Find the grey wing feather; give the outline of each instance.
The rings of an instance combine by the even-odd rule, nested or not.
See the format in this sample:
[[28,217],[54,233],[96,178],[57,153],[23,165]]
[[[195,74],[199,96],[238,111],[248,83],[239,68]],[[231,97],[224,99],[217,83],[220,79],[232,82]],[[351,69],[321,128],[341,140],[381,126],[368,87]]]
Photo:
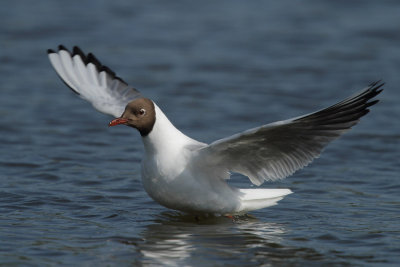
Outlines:
[[123,112],[127,103],[136,98],[141,97],[140,92],[115,75],[115,73],[107,67],[101,64],[99,60],[92,54],[85,55],[79,47],[75,46],[71,54],[64,46],[60,45],[58,52],[48,49],[48,56],[52,65],[65,84],[82,98],[90,102],[100,112],[111,115],[118,118]]
[[303,116],[258,127],[214,142],[198,151],[198,155],[207,156],[208,160],[207,164],[212,165],[221,171],[221,177],[226,177],[226,172],[237,172],[248,176],[254,184],[259,185],[266,180],[275,180],[284,178],[307,165],[314,159],[319,156],[325,146],[347,131],[358,122],[360,118],[369,112],[368,107],[376,104],[378,100],[369,101],[383,90],[383,83],[375,82],[361,92],[325,109]]

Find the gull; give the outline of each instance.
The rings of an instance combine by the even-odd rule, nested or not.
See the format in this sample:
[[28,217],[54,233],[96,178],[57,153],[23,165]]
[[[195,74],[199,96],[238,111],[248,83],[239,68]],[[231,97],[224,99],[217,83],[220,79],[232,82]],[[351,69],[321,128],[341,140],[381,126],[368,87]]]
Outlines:
[[226,183],[232,173],[238,173],[248,177],[252,183],[258,186],[265,181],[275,181],[291,175],[318,157],[326,145],[336,139],[359,122],[360,118],[367,114],[370,106],[376,104],[379,100],[370,100],[382,91],[383,82],[375,82],[359,92],[327,108],[309,114],[286,120],[266,124],[207,144],[188,137],[175,127],[154,101],[145,97],[136,89],[130,86],[110,69],[102,64],[92,53],[86,54],[76,45],[71,52],[60,44],[58,51],[48,49],[48,57],[55,70],[64,83],[83,99],[91,103],[96,110],[114,117],[108,126],[126,125],[136,129],[140,133],[144,147],[144,154],[141,165],[141,175],[143,187],[150,197],[160,204],[168,208],[196,214],[234,215],[272,206],[287,195],[293,192],[289,189],[267,189],[263,188],[247,189],[236,188]]

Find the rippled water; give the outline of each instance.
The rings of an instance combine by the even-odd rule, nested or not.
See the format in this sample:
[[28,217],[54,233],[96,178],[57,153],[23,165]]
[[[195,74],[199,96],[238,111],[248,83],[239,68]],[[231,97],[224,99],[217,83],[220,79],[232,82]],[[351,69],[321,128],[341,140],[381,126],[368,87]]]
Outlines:
[[[396,266],[400,261],[400,185],[399,176],[400,106],[400,74],[400,5],[398,1],[277,1],[273,3],[261,1],[134,2],[130,1],[4,1],[0,10],[0,75],[1,79],[0,116],[0,265],[139,265],[214,266],[301,265],[305,266],[356,265]],[[378,79],[384,79],[386,85],[379,104],[350,132],[328,147],[320,159],[284,181],[264,184],[263,187],[291,188],[294,192],[274,207],[254,212],[233,222],[226,218],[196,218],[163,208],[151,200],[141,186],[139,164],[143,149],[139,135],[126,127],[107,128],[109,117],[96,113],[89,105],[74,95],[58,80],[47,59],[46,50],[61,43],[67,46],[80,45],[84,50],[93,52],[122,77],[158,103],[169,117],[182,131],[195,138],[207,142],[262,124],[307,113],[331,104]],[[243,187],[251,186],[247,179],[235,177],[231,183]]]

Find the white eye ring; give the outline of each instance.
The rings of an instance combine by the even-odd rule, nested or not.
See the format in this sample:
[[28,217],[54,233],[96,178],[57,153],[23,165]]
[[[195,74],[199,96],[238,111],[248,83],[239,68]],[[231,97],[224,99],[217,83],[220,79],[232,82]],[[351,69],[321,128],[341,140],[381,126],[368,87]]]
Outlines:
[[139,110],[139,114],[143,116],[144,115],[146,114],[146,110],[142,108],[142,109]]

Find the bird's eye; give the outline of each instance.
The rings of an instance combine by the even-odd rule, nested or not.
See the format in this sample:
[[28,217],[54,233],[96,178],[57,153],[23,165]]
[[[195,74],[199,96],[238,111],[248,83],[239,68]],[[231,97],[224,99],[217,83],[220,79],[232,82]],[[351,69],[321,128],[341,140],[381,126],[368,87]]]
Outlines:
[[146,110],[142,108],[142,109],[139,110],[139,114],[143,116],[144,115],[146,114]]

